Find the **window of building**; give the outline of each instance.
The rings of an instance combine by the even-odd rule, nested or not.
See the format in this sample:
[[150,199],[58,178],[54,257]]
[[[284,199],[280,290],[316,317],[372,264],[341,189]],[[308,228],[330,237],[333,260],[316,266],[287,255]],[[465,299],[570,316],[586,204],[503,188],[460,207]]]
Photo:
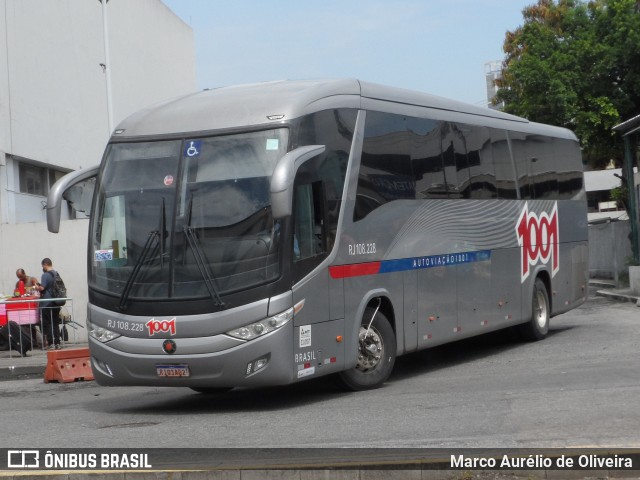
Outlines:
[[67,173],[62,171],[53,169],[24,162],[18,162],[19,188],[20,193],[42,196],[48,195],[50,189],[54,183]]
[[19,163],[19,182],[20,192],[34,195],[45,196],[48,192],[48,184],[47,169],[45,168],[23,163]]

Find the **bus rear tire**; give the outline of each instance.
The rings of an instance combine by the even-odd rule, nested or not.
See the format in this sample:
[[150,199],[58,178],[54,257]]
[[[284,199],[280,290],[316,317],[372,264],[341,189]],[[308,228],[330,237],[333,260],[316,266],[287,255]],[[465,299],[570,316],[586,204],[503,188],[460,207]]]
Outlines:
[[[381,312],[369,306],[364,313],[362,323],[360,327],[358,346],[358,363],[353,369],[338,373],[338,378],[343,387],[352,391],[359,391],[379,388],[389,377],[393,368],[396,357],[396,341],[395,334],[386,316]],[[372,326],[366,331],[370,321]],[[375,317],[371,323],[371,319],[375,312]]]
[[519,331],[522,338],[527,341],[536,341],[544,339],[547,335],[549,330],[550,312],[550,304],[548,291],[543,281],[538,277],[534,284],[532,300],[532,315],[530,321],[520,326]]

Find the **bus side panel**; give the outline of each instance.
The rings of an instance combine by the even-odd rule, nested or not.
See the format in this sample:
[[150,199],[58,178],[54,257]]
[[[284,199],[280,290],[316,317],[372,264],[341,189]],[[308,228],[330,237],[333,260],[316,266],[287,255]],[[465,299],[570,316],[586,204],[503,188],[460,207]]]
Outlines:
[[292,288],[293,298],[293,305],[296,306],[304,302],[304,306],[297,313],[294,318],[294,326],[306,325],[323,322],[329,320],[329,273],[327,269],[318,269],[314,275],[297,284]]
[[417,336],[418,326],[424,320],[418,317],[418,290],[417,271],[406,271],[403,276],[404,286],[404,338],[405,352],[412,352],[417,350],[418,346]]
[[586,204],[583,200],[570,201],[558,202],[559,236],[560,247],[559,252],[559,270],[552,281],[553,298],[552,305],[552,316],[572,309],[586,300],[588,293],[588,238]]
[[345,366],[344,355],[345,344],[342,339],[344,335],[344,320],[340,319],[295,327],[293,352],[294,372],[294,381],[297,381],[343,371]]
[[490,259],[474,263],[457,265],[457,326],[456,338],[464,338],[485,333],[507,327],[523,321],[521,311],[521,291],[519,279],[519,251],[515,248],[501,248],[492,250]]
[[524,322],[521,306],[522,302],[520,266],[521,260],[519,247],[493,250],[492,256],[491,309],[491,316],[488,327],[493,330]]
[[563,313],[581,304],[586,300],[588,292],[588,246],[584,243],[573,242],[571,243],[562,243],[559,248],[560,256],[564,259],[562,262],[562,267],[556,276],[552,281],[552,315]]
[[418,348],[422,349],[445,343],[455,338],[458,333],[457,310],[456,302],[457,298],[457,283],[455,267],[445,267],[440,267],[418,270]]
[[330,284],[334,284],[335,280],[329,278],[329,270],[325,268],[316,270],[312,276],[308,277],[293,287],[293,305],[298,306],[303,305],[294,318],[293,353],[292,361],[294,370],[294,379],[299,380],[344,370],[344,343],[338,338],[344,336],[344,319],[330,319],[330,304],[336,302],[338,306],[342,305],[343,297],[340,293],[341,285],[331,287],[333,295],[329,296]]

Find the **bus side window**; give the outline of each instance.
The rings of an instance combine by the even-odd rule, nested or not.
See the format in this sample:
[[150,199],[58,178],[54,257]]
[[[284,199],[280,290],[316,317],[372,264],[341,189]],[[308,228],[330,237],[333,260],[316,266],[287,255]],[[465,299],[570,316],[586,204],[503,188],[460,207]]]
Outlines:
[[517,199],[517,187],[515,179],[515,167],[512,161],[509,143],[506,131],[499,129],[491,128],[491,145],[495,174],[495,178],[498,198],[507,199]]
[[325,202],[322,182],[316,180],[316,182],[297,185],[295,189],[294,212],[294,260],[297,261],[303,260],[326,252],[326,240],[323,211]]

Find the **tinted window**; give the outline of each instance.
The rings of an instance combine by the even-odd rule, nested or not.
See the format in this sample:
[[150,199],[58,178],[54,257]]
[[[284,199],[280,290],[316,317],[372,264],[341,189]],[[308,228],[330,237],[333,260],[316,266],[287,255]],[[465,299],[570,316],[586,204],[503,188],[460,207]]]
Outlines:
[[455,163],[452,152],[443,152],[443,136],[446,132],[444,122],[368,111],[366,123],[354,217],[356,221],[363,218],[375,209],[391,201],[401,199],[432,198],[447,198],[447,191],[443,166],[446,162],[452,170],[451,175],[455,179]]
[[558,182],[556,170],[556,161],[553,146],[553,139],[550,137],[545,137],[537,135],[529,135],[526,141],[526,156],[524,160],[529,178],[529,190],[531,198],[536,199],[554,199],[558,197]]
[[517,199],[517,194],[514,167],[511,158],[511,149],[506,131],[498,129],[491,129],[491,145],[498,198],[509,199]]
[[583,190],[583,178],[581,153],[578,144],[574,141],[557,138],[553,140],[553,146],[556,161],[555,164],[558,172],[558,198],[563,199],[569,199],[578,196]]
[[457,179],[457,184],[456,188],[461,198],[474,199],[484,199],[497,198],[496,183],[493,162],[490,128],[463,124],[454,124],[452,129],[455,134],[454,147],[454,154],[456,163]]
[[[313,206],[316,210],[315,220],[323,222],[323,249],[330,251],[334,244],[342,198],[349,154],[353,137],[357,115],[357,111],[345,109],[322,111],[302,118],[298,126],[297,144],[293,147],[308,145],[325,145],[326,149],[324,153],[303,165],[298,171],[296,182],[297,188],[296,193],[301,201],[304,199],[313,200]],[[298,217],[300,221],[310,221],[310,215]],[[321,195],[322,205],[318,203]],[[302,216],[302,211],[297,212]],[[309,186],[315,184],[314,188]],[[299,222],[295,225],[300,226]]]

